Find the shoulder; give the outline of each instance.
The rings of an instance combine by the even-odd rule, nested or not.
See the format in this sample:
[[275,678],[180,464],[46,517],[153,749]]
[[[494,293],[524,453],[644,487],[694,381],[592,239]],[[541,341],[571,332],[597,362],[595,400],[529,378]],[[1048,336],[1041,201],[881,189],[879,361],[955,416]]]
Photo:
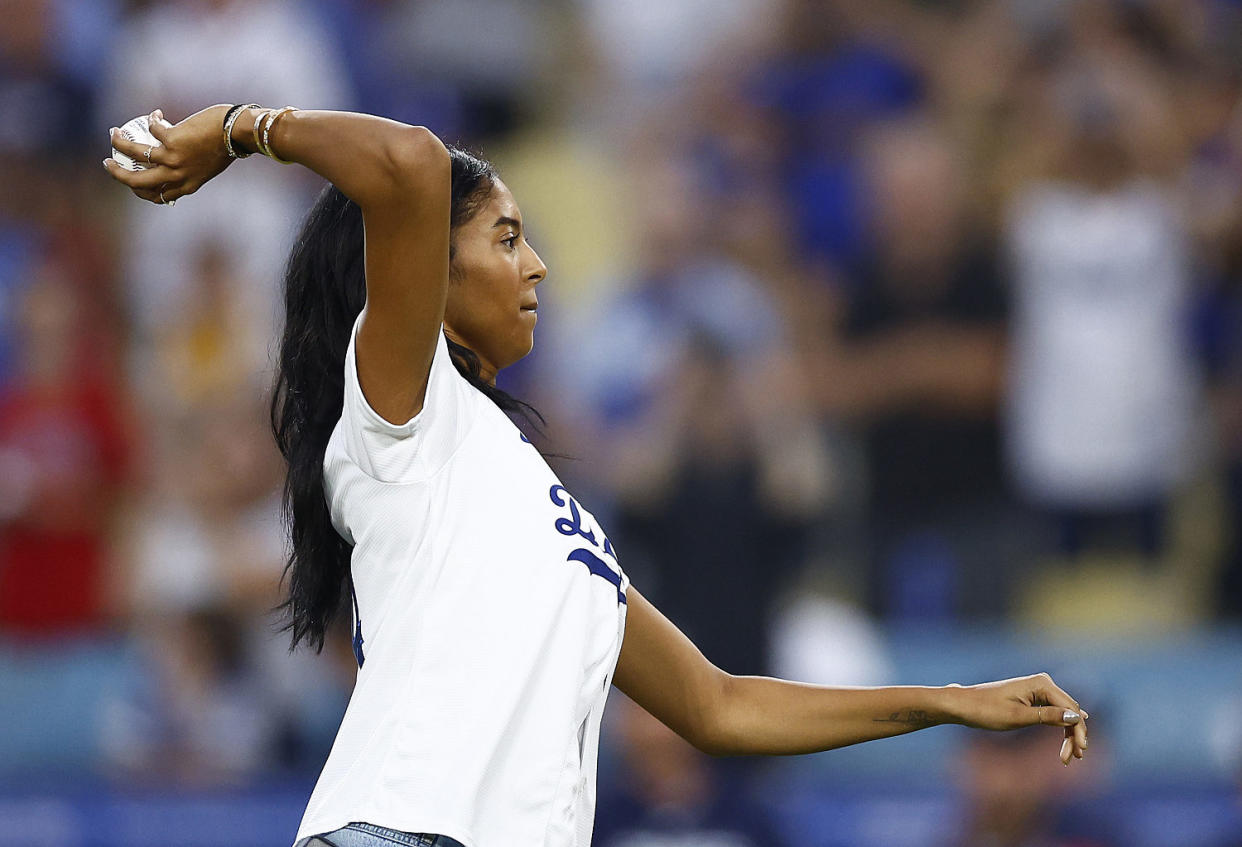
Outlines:
[[355,342],[358,325],[357,320],[345,355],[342,412],[338,423],[337,448],[367,475],[383,483],[404,483],[426,478],[437,471],[457,449],[480,414],[482,404],[490,402],[461,375],[452,361],[442,327],[438,330],[423,402],[420,410],[406,421],[395,423],[386,419],[375,410],[364,395],[357,372]]

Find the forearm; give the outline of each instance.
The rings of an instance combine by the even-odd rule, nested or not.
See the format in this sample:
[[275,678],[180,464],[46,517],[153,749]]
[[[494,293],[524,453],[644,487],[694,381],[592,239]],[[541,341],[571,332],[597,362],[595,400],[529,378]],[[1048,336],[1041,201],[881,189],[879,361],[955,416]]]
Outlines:
[[877,739],[899,735],[939,724],[956,722],[954,698],[961,689],[954,687],[895,686],[891,687],[828,687],[758,676],[730,676],[725,683],[718,715],[704,749],[716,755],[789,755],[813,753]]
[[[429,130],[380,117],[354,112],[300,109],[286,112],[273,124],[267,140],[274,152],[282,159],[303,165],[337,186],[344,194],[364,208],[396,198],[413,199],[411,194],[417,191],[423,163],[430,164],[435,157],[448,158],[443,146]],[[235,147],[251,153],[258,150],[254,129],[256,116],[267,109],[243,109],[234,124],[231,135]]]

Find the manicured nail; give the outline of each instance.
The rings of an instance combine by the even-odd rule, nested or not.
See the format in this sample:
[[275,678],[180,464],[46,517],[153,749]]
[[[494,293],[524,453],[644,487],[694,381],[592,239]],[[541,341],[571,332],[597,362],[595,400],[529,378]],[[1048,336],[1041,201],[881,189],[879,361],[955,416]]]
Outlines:
[[105,170],[107,170],[108,166],[108,161],[106,158],[101,161]]
[[1082,717],[1078,713],[1071,710],[1065,710],[1063,714],[1063,722],[1073,725],[1079,723]]

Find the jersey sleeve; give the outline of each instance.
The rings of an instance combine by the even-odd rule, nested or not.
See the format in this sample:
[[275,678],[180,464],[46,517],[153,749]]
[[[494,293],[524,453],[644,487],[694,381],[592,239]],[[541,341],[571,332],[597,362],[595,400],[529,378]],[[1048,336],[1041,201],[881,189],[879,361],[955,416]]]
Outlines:
[[345,449],[350,459],[366,474],[381,482],[392,483],[416,482],[433,474],[448,460],[468,431],[473,408],[470,395],[474,390],[457,371],[452,362],[443,330],[438,333],[422,410],[406,422],[398,424],[390,423],[374,410],[364,396],[359,380],[356,361],[356,339],[362,317],[361,313],[353,325],[344,363],[344,390],[341,425]]

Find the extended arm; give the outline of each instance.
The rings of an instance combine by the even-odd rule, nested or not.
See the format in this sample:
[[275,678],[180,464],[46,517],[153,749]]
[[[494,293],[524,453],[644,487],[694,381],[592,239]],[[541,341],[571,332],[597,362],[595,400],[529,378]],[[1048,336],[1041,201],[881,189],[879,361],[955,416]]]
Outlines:
[[[1077,715],[1078,705],[1044,674],[968,687],[955,686],[829,687],[756,676],[733,676],[712,665],[691,642],[632,586],[628,589],[626,631],[613,683],[624,693],[699,749],[714,755],[779,755],[812,753],[905,733],[944,723],[958,723],[985,729],[1014,729],[1041,723],[1065,728],[1061,759],[1081,758],[1087,745],[1085,725]],[[1067,721],[1066,709],[1075,712]]]
[[[366,313],[359,331],[357,358],[360,381],[368,401],[385,419],[402,424],[420,410],[444,309],[448,278],[450,159],[445,147],[429,130],[366,114],[316,110],[287,111],[273,126],[269,142],[282,158],[305,166],[334,184],[362,209],[365,231]],[[228,105],[215,105],[170,126],[156,113],[150,123],[152,133],[162,144],[151,151],[152,168],[132,174],[106,159],[108,172],[146,200],[160,202],[193,193],[232,162],[225,150],[222,128]],[[249,152],[256,149],[253,129],[257,112],[248,108],[236,119],[231,135],[235,146]],[[137,160],[145,158],[145,148],[112,135],[113,145]]]

